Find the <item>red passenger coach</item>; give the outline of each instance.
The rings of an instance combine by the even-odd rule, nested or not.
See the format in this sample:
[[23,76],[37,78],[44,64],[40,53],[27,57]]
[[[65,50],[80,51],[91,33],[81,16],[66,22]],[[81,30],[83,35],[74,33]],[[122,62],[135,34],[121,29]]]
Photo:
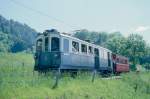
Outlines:
[[128,58],[126,58],[126,57],[114,54],[112,54],[113,65],[113,69],[114,73],[120,73],[125,72],[129,72],[129,67]]

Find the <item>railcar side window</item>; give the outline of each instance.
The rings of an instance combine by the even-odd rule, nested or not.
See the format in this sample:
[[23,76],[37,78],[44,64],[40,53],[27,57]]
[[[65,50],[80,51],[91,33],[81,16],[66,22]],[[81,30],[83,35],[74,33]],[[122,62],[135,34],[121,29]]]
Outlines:
[[87,53],[87,45],[83,44],[81,44],[81,50],[83,53]]
[[119,58],[117,58],[116,62],[119,63]]
[[88,52],[91,54],[93,54],[93,47],[89,46],[88,48]]
[[72,41],[72,51],[75,52],[79,52],[79,43],[74,41]]
[[48,51],[49,39],[48,37],[45,37],[45,51]]
[[128,64],[127,58],[125,61],[125,64]]
[[60,47],[60,42],[59,38],[56,37],[52,37],[51,42],[51,51],[59,51]]
[[104,59],[108,59],[108,56],[106,51],[104,49]]
[[99,51],[96,47],[94,50],[94,52],[95,56],[99,56]]
[[100,52],[102,52],[100,54],[101,58],[104,58],[104,52],[101,48]]
[[69,52],[69,40],[68,39],[64,39],[63,42],[63,51],[65,52]]
[[36,43],[36,51],[42,51],[42,39],[38,39]]

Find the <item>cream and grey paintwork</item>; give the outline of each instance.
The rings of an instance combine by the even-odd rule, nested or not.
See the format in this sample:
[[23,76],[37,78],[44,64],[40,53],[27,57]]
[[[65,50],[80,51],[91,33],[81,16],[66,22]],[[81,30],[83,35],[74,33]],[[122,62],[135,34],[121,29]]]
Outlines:
[[[99,64],[100,62],[99,66],[101,70],[112,70],[112,60],[110,66],[108,66],[108,58],[107,54],[108,52],[110,53],[110,57],[109,57],[111,61],[111,54],[112,52],[110,50],[100,46],[87,42],[71,36],[61,33],[55,32],[50,32],[52,33],[48,33],[47,36],[41,35],[38,36],[37,39],[42,38],[43,41],[42,48],[43,53],[45,48],[44,43],[45,37],[48,37],[49,39],[49,47],[48,51],[51,52],[51,39],[52,37],[56,37],[60,39],[60,48],[61,58],[61,62],[59,68],[62,69],[94,69],[95,67],[95,61],[94,56],[95,58],[94,54],[90,54],[87,50],[87,53],[82,53],[81,50],[81,44],[85,44],[87,45],[87,49],[88,51],[88,46],[93,46],[91,47],[99,49]],[[79,52],[73,52],[72,49],[72,41],[75,41],[79,43]],[[69,41],[69,50],[68,52],[64,52],[64,39],[68,39]],[[41,61],[43,60],[38,60]]]

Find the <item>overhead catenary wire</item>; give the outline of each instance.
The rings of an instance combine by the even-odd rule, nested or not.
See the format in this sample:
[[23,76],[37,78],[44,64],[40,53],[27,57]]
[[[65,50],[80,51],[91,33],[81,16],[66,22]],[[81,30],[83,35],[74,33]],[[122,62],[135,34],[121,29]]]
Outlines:
[[42,16],[48,17],[47,18],[58,22],[59,23],[60,23],[66,26],[74,29],[75,30],[80,29],[80,27],[74,26],[68,23],[64,22],[64,21],[54,17],[39,10],[35,9],[20,2],[15,0],[10,0],[11,2],[19,6],[29,10]]

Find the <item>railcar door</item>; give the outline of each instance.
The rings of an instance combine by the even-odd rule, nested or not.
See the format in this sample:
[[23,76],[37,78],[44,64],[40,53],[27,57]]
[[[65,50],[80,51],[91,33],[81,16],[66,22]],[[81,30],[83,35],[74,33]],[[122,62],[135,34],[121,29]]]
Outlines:
[[39,69],[42,69],[40,70],[44,69],[43,70],[48,68],[49,64],[50,64],[49,57],[49,38],[50,37],[46,36],[44,37],[43,38],[43,44],[42,42],[43,46],[43,51],[40,53],[39,58]]
[[44,39],[40,38],[36,41],[36,52],[34,58],[35,61],[34,70],[38,70],[39,69],[38,65],[39,67],[40,60],[39,60],[41,52],[42,52],[42,46],[43,40]]
[[107,52],[107,55],[108,59],[107,57],[108,61],[108,67],[111,67],[111,61],[110,52]]
[[60,38],[56,37],[52,37],[51,40],[51,52],[50,57],[51,63],[51,67],[59,67],[60,65],[61,59],[60,46]]
[[95,59],[94,57],[95,63],[95,69],[99,69],[100,62],[99,61],[99,49],[95,48],[94,51]]

